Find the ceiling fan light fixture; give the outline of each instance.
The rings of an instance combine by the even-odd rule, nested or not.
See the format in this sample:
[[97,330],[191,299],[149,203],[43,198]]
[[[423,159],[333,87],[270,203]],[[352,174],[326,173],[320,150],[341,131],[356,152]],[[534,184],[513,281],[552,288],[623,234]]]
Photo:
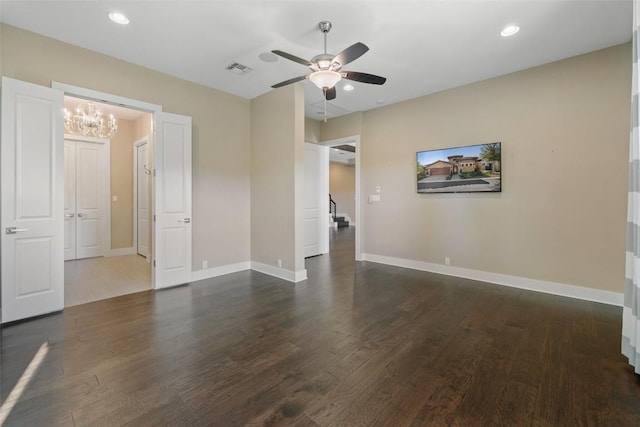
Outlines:
[[326,70],[322,70],[311,73],[308,78],[320,89],[328,88],[332,88],[340,81],[342,77],[340,73],[334,71]]

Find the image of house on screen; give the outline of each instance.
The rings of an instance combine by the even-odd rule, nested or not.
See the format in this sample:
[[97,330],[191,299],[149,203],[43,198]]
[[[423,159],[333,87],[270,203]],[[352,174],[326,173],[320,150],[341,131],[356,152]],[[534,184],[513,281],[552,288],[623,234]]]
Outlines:
[[446,192],[501,192],[501,142],[446,149],[417,152],[417,193]]

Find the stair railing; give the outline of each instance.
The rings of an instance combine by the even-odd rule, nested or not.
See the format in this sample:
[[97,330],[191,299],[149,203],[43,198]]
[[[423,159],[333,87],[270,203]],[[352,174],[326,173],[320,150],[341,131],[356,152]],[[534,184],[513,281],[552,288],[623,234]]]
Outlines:
[[337,206],[334,200],[332,198],[330,193],[329,196],[329,212],[334,220],[336,218],[337,210]]

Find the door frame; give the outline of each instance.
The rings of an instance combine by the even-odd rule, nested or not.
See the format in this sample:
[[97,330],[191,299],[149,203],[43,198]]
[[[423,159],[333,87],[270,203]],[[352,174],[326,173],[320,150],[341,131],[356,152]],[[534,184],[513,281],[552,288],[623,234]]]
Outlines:
[[[147,144],[147,164],[149,159],[149,136],[145,136],[135,141],[133,145],[133,245],[135,253],[138,254],[138,188],[138,172],[137,168],[138,156],[138,148],[143,145]],[[147,262],[151,262],[151,249],[148,245],[147,249],[148,253],[146,258]],[[153,184],[152,179],[149,183]],[[150,210],[152,212],[152,206]]]
[[[346,137],[324,141],[317,143],[320,145],[331,147],[354,142],[356,150],[355,175],[355,249],[355,261],[363,261],[361,246],[362,232],[364,224],[362,219],[360,202],[361,198],[361,147],[360,134]],[[326,188],[329,189],[329,176],[327,176]]]
[[[51,87],[62,91],[66,95],[94,101],[143,111],[152,114],[152,124],[154,134],[156,127],[156,117],[157,113],[162,113],[162,106],[142,101],[80,87],[60,82],[52,81]],[[153,207],[155,206],[155,197],[158,187],[161,183],[156,184],[152,178],[151,183],[151,189],[149,195],[151,197],[152,209],[151,215],[154,215]],[[152,289],[158,289],[154,268],[152,268]],[[155,252],[153,247],[149,247],[149,261],[155,258]],[[154,153],[152,159],[155,170],[162,165],[156,165]],[[153,245],[157,244],[154,238]]]
[[[69,134],[64,133],[64,140],[85,142],[95,144],[102,144],[102,150],[105,150],[104,155],[101,159],[102,164],[101,166],[104,170],[100,178],[103,189],[103,193],[101,203],[102,212],[104,213],[104,221],[100,228],[101,238],[101,256],[108,256],[111,250],[111,199],[110,176],[110,143],[110,139],[106,138],[88,137]],[[77,214],[74,220],[77,220]],[[77,237],[77,228],[76,235]],[[77,254],[77,246],[76,251]]]

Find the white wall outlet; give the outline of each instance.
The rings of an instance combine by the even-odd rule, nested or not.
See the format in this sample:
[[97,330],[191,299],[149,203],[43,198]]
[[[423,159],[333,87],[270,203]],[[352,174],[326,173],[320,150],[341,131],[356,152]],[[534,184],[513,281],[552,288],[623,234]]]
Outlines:
[[376,194],[374,195],[370,195],[368,198],[368,202],[371,203],[380,202],[381,198],[380,199],[380,195]]
[[449,266],[451,264],[451,260],[450,257],[445,257],[445,265]]
[[117,202],[118,200],[118,198],[115,194],[113,197],[112,195],[112,200],[113,202]]
[[281,268],[282,266],[282,261],[283,260],[279,259],[277,261],[277,266]]
[[202,268],[204,269],[208,268],[208,262],[207,260],[203,260],[202,263]]

